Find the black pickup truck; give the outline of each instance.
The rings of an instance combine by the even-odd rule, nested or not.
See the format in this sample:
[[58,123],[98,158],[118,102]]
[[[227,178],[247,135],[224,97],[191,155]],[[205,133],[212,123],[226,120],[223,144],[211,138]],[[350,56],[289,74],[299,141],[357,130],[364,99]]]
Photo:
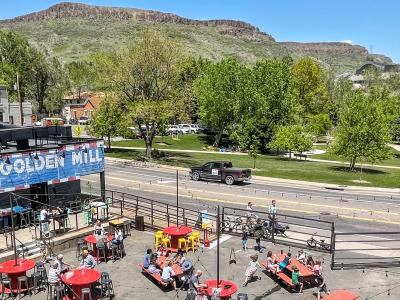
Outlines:
[[231,185],[237,182],[249,181],[251,178],[251,169],[232,168],[232,162],[226,161],[216,161],[212,162],[207,162],[202,166],[196,167],[192,167],[189,174],[191,179],[195,181],[201,180],[214,181],[224,181],[226,184]]

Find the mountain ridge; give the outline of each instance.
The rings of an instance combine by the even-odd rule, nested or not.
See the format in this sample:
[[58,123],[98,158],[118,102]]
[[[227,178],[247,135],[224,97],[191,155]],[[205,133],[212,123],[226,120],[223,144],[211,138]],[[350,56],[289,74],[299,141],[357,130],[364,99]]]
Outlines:
[[56,56],[67,62],[78,59],[82,59],[94,52],[115,50],[125,46],[131,40],[135,38],[137,32],[145,27],[153,27],[157,30],[163,30],[170,36],[184,45],[188,53],[197,55],[210,59],[218,59],[228,56],[234,56],[246,63],[252,63],[258,59],[268,57],[280,57],[289,54],[295,57],[312,56],[325,65],[332,67],[335,73],[354,70],[364,63],[372,60],[391,64],[391,59],[383,55],[370,54],[365,47],[339,42],[302,43],[298,42],[276,42],[275,38],[256,27],[246,22],[233,20],[197,20],[181,17],[175,14],[143,9],[96,6],[78,3],[63,2],[52,6],[47,9],[6,20],[0,20],[0,29],[14,30],[22,34],[31,42],[41,48],[50,56]]

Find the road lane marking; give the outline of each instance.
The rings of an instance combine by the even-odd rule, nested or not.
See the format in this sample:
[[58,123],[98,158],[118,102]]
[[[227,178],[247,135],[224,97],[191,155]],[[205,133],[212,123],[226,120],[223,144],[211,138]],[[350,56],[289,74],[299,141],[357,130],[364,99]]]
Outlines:
[[[223,234],[220,238],[219,244],[221,245],[224,242],[228,240],[234,236]],[[207,248],[211,249],[215,248],[217,245],[217,240],[213,240],[215,241],[211,242],[209,247]]]

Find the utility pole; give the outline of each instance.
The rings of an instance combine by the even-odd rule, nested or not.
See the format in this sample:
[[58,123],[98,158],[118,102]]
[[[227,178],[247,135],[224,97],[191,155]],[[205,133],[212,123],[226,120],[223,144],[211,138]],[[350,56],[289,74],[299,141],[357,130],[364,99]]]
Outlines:
[[23,126],[23,122],[24,118],[23,117],[23,109],[21,96],[20,91],[19,76],[19,72],[17,72],[16,75],[16,82],[15,89],[17,92],[18,99],[19,103],[20,117],[21,126]]
[[12,244],[14,251],[14,265],[16,266],[18,265],[17,258],[16,240],[15,234],[15,230],[13,206],[13,195],[14,194],[10,193],[10,200],[11,218],[11,224],[12,240]]
[[219,288],[220,280],[220,207],[218,204],[217,209],[217,230],[217,286],[215,287]]

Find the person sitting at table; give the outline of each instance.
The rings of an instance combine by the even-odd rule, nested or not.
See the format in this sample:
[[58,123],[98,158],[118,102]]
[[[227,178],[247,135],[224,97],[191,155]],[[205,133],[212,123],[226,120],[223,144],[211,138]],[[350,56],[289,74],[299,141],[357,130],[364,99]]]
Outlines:
[[181,265],[183,264],[185,260],[184,253],[182,249],[178,249],[176,254],[173,259],[173,263],[178,264],[179,266],[183,266]]
[[143,267],[144,269],[148,269],[151,263],[151,257],[152,251],[151,249],[147,249],[146,253],[144,257]]
[[245,280],[243,283],[244,288],[250,280],[251,279],[252,279],[257,270],[258,267],[261,267],[258,261],[258,255],[257,254],[250,256],[250,260],[251,259],[247,268],[245,272]]
[[88,250],[83,250],[82,255],[82,259],[80,263],[80,267],[92,269],[96,266],[96,262],[92,255],[90,254],[89,254]]
[[95,232],[96,246],[98,248],[103,249],[105,248],[106,238],[103,234],[101,230],[97,230],[96,234]]
[[60,273],[58,270],[58,268],[59,266],[57,262],[54,262],[49,270],[47,277],[48,277],[48,283],[51,285],[58,285],[60,282]]
[[97,234],[95,233],[99,230],[101,231],[104,236],[105,234],[105,230],[103,225],[102,225],[100,220],[96,220],[96,222],[94,226],[94,233]]
[[295,287],[295,290],[299,292],[299,294],[304,293],[302,292],[304,284],[301,281],[300,283],[299,277],[301,277],[301,275],[297,266],[295,265],[293,265],[292,270],[292,275],[291,280],[292,278],[292,283]]
[[157,253],[158,257],[163,256],[164,256],[166,250],[163,245],[159,245],[158,250],[157,248]]
[[307,258],[306,265],[309,269],[313,269],[313,268],[315,264],[315,263],[311,255],[310,254]]
[[289,252],[285,257],[279,264],[277,271],[277,273],[279,273],[284,270],[287,266],[288,265],[290,264],[291,260],[291,253]]
[[69,265],[69,264],[64,263],[63,258],[64,258],[62,254],[59,254],[55,260],[55,261],[58,265],[58,269],[57,269],[60,274],[63,273],[67,272],[69,268],[68,269]]
[[303,250],[301,248],[298,252],[298,254],[296,258],[298,261],[304,265],[306,264],[306,256]]
[[164,266],[161,277],[161,281],[166,284],[172,284],[175,290],[177,290],[176,283],[176,281],[171,277],[175,276],[175,274],[172,268],[172,261],[168,261],[166,266]]
[[120,245],[122,243],[123,239],[123,234],[121,229],[119,228],[115,228],[114,237],[113,241],[112,239],[112,244],[116,245]]
[[272,251],[268,251],[267,256],[267,266],[268,270],[274,274],[276,274],[278,268],[278,264],[275,256],[273,257]]
[[149,265],[147,269],[149,273],[154,274],[158,274],[162,272],[162,270],[157,267],[156,264],[156,260],[152,260]]
[[202,276],[202,272],[201,270],[197,270],[191,277],[189,281],[189,290],[191,293],[196,295],[196,300],[206,300],[208,299],[206,289],[208,288],[208,284],[200,283],[200,277]]

